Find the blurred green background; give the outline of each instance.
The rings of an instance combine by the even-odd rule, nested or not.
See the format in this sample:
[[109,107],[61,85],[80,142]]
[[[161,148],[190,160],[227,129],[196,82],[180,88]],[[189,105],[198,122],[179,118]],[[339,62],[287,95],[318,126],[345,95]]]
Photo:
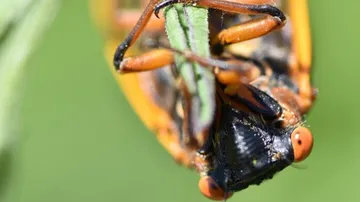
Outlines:
[[[103,57],[103,42],[90,17],[87,0],[63,0],[61,9],[56,19],[27,65],[25,80],[26,85],[22,113],[21,137],[15,151],[7,155],[0,164],[2,173],[0,183],[1,201],[10,202],[72,202],[167,201],[209,201],[199,194],[197,186],[198,177],[196,173],[178,166],[157,142],[153,135],[144,127],[125,100],[110,72]],[[309,159],[303,163],[307,169],[288,168],[273,179],[259,186],[254,186],[235,195],[230,201],[260,202],[303,201],[311,202],[360,201],[360,176],[359,138],[360,64],[359,59],[360,35],[359,16],[358,11],[359,1],[338,2],[340,1],[310,1],[311,18],[314,44],[314,83],[319,89],[319,96],[315,106],[307,119],[315,137],[315,147]]]

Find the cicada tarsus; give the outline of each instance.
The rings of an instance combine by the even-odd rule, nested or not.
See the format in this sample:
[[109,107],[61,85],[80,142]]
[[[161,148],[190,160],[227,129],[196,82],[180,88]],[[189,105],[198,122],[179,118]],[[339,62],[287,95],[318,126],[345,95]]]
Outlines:
[[[293,163],[303,161],[310,154],[313,144],[312,134],[304,124],[303,116],[310,110],[317,93],[310,82],[311,54],[311,45],[307,1],[303,0],[276,1],[262,0],[198,0],[194,1],[184,0],[151,0],[142,4],[146,6],[143,11],[127,11],[118,7],[120,1],[107,1],[110,24],[105,35],[107,42],[107,50],[106,55],[110,64],[116,65],[114,73],[129,101],[146,126],[155,133],[159,141],[178,163],[197,170],[201,176],[199,183],[200,191],[207,197],[214,200],[226,199],[235,192],[246,188],[250,185],[257,185]],[[187,119],[190,110],[186,102],[188,94],[179,74],[174,69],[174,56],[181,55],[189,61],[200,64],[210,69],[215,77],[214,114],[212,124],[207,128],[205,141],[196,147],[185,147],[183,131],[192,125]],[[166,35],[162,27],[163,21],[151,16],[158,15],[161,9],[178,3],[188,6],[209,8],[209,32],[211,57],[202,57],[191,51],[178,50],[170,47],[166,41]],[[150,50],[137,56],[125,57],[126,50],[134,44],[142,32],[144,37],[138,47]],[[118,47],[116,43],[122,40],[117,36],[116,30],[132,28],[131,32]],[[134,20],[135,16],[139,19],[135,24]],[[113,53],[116,48],[115,57]]]

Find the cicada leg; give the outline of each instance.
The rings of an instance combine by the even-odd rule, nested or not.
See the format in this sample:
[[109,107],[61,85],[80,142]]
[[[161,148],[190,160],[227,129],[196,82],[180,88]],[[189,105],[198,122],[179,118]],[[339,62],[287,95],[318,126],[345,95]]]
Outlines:
[[[123,8],[122,2],[125,0],[90,0],[90,8],[97,24],[105,32],[106,38],[110,35],[116,38],[119,36],[119,33],[125,30],[131,30],[134,26],[139,18],[141,17],[142,11],[135,9],[127,9]],[[158,31],[164,29],[164,19],[157,19],[154,17],[150,18],[145,29],[147,31]],[[141,3],[143,5],[149,1],[146,0],[142,0]]]
[[117,48],[114,56],[114,60],[113,62],[116,70],[119,70],[125,54],[129,47],[133,45],[140,35],[144,30],[146,26],[149,22],[151,18],[154,11],[154,7],[162,0],[150,0],[150,1],[147,5],[142,13],[138,19],[137,23],[135,25],[132,29],[130,33],[126,38]]
[[[136,24],[138,20],[141,16],[142,12],[141,10],[123,9],[120,12],[121,5],[119,0],[112,0],[113,4],[112,8],[113,8],[111,12],[114,17],[113,19],[115,20],[114,24],[117,28],[121,30],[126,29],[132,29]],[[164,20],[162,19],[157,19],[156,17],[152,16],[148,22],[145,28],[145,31],[159,31],[164,29]],[[141,4],[144,8],[149,1],[147,0],[141,0]]]
[[[259,77],[261,73],[260,67],[251,61],[238,59],[229,58],[225,59],[221,59],[207,58],[199,56],[191,51],[184,51],[175,49],[171,47],[164,45],[160,45],[165,49],[169,51],[169,55],[175,53],[181,55],[186,59],[191,62],[195,62],[206,67],[211,68],[217,79],[221,83],[225,85],[245,83],[248,83]],[[126,62],[126,60],[123,61]]]
[[171,64],[175,61],[174,60],[173,52],[169,50],[159,48],[161,49],[155,49],[138,56],[132,57],[126,57],[121,64],[119,69],[119,73],[123,73],[138,72],[152,70],[163,67],[167,65]]
[[190,3],[195,2],[197,6],[205,7],[220,10],[231,13],[246,14],[256,15],[260,14],[266,16],[255,19],[250,20],[233,27],[221,31],[213,42],[215,44],[225,45],[244,41],[256,38],[264,35],[276,29],[281,27],[285,24],[286,18],[282,11],[276,7],[267,3],[273,2],[274,1],[265,0],[261,1],[259,0],[253,1],[255,0],[195,0],[197,1],[189,0],[166,0],[156,5],[155,14],[156,16],[160,9],[167,6],[171,4],[180,3]]
[[311,63],[312,56],[311,47],[311,39],[309,19],[308,12],[308,0],[289,0],[289,11],[291,22],[293,27],[292,40],[293,40],[292,53],[290,69],[290,74],[293,80],[298,84],[299,88],[299,96],[298,101],[301,113],[307,112],[310,108],[316,96],[316,92],[314,88],[312,88],[310,79]]
[[[250,21],[247,23],[243,24],[241,31],[237,36],[242,35],[243,41],[261,36],[269,32],[278,27],[282,26],[286,18],[280,10],[273,6],[265,4],[253,4],[254,0],[232,1],[230,0],[197,0],[196,4],[200,6],[212,8],[234,13],[251,14],[266,14],[269,16]],[[178,3],[193,3],[189,0],[169,0],[165,1],[157,0],[150,0],[144,11],[141,15],[135,26],[125,40],[117,48],[114,57],[114,65],[116,70],[120,70],[126,51],[138,38],[148,23],[153,12],[157,15],[160,9],[171,4]],[[218,39],[225,43],[235,43],[233,36],[228,36],[224,35]],[[262,2],[266,3],[269,1],[264,1]],[[259,2],[258,0],[254,2]]]

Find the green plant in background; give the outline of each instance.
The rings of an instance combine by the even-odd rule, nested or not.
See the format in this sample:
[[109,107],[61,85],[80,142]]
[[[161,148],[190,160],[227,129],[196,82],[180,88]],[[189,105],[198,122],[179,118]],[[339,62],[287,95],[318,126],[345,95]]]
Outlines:
[[24,80],[24,69],[26,66],[26,62],[31,52],[38,41],[55,16],[59,7],[59,0],[1,0],[0,5],[0,154],[9,146],[9,142],[20,125],[16,115],[21,103],[19,97],[21,97],[21,81]]

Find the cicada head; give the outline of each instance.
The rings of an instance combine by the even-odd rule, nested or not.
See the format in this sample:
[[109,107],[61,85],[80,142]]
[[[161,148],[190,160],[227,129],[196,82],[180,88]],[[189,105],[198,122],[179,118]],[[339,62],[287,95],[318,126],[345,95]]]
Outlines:
[[313,143],[311,132],[306,128],[302,126],[297,126],[285,128],[278,128],[268,124],[257,115],[240,111],[228,105],[224,105],[221,110],[220,122],[214,131],[213,138],[214,155],[212,161],[212,167],[207,173],[207,175],[202,177],[199,184],[201,192],[206,196],[215,200],[220,200],[228,197],[234,192],[242,190],[251,185],[258,185],[265,180],[270,179],[277,173],[285,168],[294,162],[299,162],[303,160],[310,154]]

